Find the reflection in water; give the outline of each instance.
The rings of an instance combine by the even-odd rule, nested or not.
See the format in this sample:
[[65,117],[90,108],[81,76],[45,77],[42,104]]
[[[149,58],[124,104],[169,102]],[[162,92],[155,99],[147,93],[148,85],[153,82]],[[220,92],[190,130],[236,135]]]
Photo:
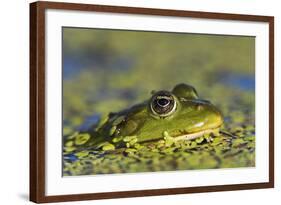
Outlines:
[[242,75],[231,73],[223,73],[219,79],[218,80],[222,83],[228,86],[229,86],[243,90],[248,91],[254,91],[255,89],[255,76],[251,75]]

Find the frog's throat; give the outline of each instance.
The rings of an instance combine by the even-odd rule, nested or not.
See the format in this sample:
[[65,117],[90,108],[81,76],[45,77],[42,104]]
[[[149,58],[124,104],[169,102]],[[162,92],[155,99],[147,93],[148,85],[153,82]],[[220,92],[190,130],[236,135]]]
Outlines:
[[174,137],[175,142],[176,141],[183,140],[190,140],[203,136],[204,134],[208,134],[213,133],[215,129],[209,129],[201,131],[200,132],[185,134]]

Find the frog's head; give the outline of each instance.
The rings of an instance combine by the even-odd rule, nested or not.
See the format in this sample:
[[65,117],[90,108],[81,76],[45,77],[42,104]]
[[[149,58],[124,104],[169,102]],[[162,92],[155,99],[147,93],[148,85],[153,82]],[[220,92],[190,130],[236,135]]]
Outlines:
[[218,109],[208,101],[199,99],[196,91],[192,86],[184,84],[179,84],[174,87],[172,91],[165,91],[165,90],[154,92],[149,100],[142,103],[116,113],[111,113],[107,121],[98,128],[96,132],[97,138],[94,138],[94,143],[102,143],[105,141],[115,142],[127,136],[132,136],[136,137],[138,142],[142,142],[158,140],[168,135],[172,137],[176,140],[181,139],[192,139],[214,131],[222,125],[223,121],[222,115]]
[[165,133],[176,139],[192,139],[205,134],[205,133],[209,133],[215,130],[221,126],[223,122],[223,118],[221,112],[216,107],[206,100],[199,99],[196,90],[192,86],[184,84],[179,84],[174,87],[172,91],[165,91],[165,90],[154,92],[147,104],[146,110],[147,114],[147,118],[138,131],[138,137],[139,141],[146,141],[156,139]]

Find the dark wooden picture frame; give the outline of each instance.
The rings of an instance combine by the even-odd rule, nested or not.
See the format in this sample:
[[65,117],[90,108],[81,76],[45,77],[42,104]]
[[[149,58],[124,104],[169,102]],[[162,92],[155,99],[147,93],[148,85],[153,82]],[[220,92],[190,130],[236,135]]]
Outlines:
[[[124,7],[81,4],[49,2],[36,2],[30,4],[30,200],[37,203],[84,200],[100,199],[162,195],[180,194],[206,192],[252,189],[266,188],[270,188],[274,187],[274,17],[270,16],[262,16],[218,13],[172,10]],[[269,23],[269,112],[269,182],[212,186],[177,188],[172,188],[148,190],[139,190],[98,193],[91,193],[68,195],[45,196],[45,189],[46,182],[45,175],[45,107],[45,94],[46,90],[45,77],[45,14],[47,9],[86,11],[135,14],[163,16],[168,16],[187,17],[209,19],[218,19],[261,22],[265,22]]]

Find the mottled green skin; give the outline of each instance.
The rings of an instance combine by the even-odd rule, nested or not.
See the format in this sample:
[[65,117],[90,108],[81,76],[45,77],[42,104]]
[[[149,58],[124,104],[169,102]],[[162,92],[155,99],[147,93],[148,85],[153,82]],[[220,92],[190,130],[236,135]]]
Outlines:
[[[138,143],[162,139],[164,131],[172,137],[176,137],[185,134],[197,133],[206,130],[212,130],[220,127],[223,122],[223,118],[221,112],[213,105],[208,101],[199,99],[196,90],[191,86],[184,84],[178,84],[170,93],[174,96],[177,105],[175,111],[170,115],[166,117],[160,117],[153,113],[150,107],[150,103],[151,99],[140,104],[138,104],[128,109],[115,113],[110,113],[107,120],[90,130],[92,137],[87,144],[89,146],[98,146],[107,142],[113,144],[119,144],[113,139],[121,138],[121,139],[127,136],[136,136]],[[120,147],[123,143],[119,143]]]

